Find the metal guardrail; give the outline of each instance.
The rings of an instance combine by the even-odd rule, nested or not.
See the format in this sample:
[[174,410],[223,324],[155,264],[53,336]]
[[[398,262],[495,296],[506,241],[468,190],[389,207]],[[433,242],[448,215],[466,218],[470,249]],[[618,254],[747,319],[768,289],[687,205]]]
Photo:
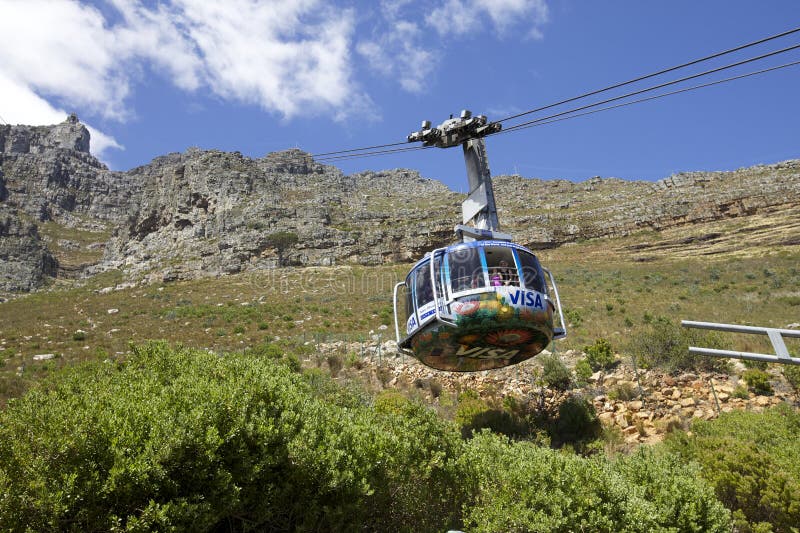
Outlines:
[[696,347],[689,347],[689,353],[693,354],[742,359],[775,363],[800,365],[800,357],[791,357],[783,338],[800,338],[800,330],[783,329],[702,322],[683,320],[680,325],[687,328],[703,329],[736,333],[756,334],[767,335],[772,344],[775,354],[766,354]]

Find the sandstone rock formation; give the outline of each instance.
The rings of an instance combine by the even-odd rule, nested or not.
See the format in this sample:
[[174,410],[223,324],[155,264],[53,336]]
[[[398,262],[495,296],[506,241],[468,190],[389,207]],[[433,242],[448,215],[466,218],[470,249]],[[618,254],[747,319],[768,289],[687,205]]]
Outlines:
[[[42,285],[48,277],[79,277],[117,268],[132,280],[165,280],[184,279],[277,267],[279,262],[290,265],[375,264],[419,259],[426,250],[452,242],[452,227],[459,221],[462,196],[414,171],[401,169],[345,175],[337,168],[317,163],[306,152],[290,150],[254,159],[239,154],[194,148],[157,158],[146,165],[124,172],[111,171],[89,153],[89,133],[73,114],[63,123],[51,127],[0,126],[0,204],[5,222],[1,252],[14,259],[0,265],[4,291],[27,291]],[[622,236],[644,229],[658,229],[769,212],[800,204],[800,160],[729,172],[679,174],[656,183],[595,177],[580,183],[498,175],[495,184],[502,227],[532,249],[555,247],[582,239]],[[271,236],[277,233],[296,235],[296,244],[278,251]]]
[[57,263],[51,254],[47,250],[38,233],[36,225],[26,220],[26,216],[0,202],[0,266],[0,292],[25,292],[33,290],[44,283],[46,276],[55,276],[57,271]]

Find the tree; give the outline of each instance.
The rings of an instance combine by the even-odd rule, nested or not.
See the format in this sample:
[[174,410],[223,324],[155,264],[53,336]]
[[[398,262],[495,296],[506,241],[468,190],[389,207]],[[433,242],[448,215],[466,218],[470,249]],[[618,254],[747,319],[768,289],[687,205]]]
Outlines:
[[275,249],[278,255],[278,266],[283,266],[284,258],[284,253],[298,242],[299,238],[297,234],[287,231],[281,231],[270,234],[266,238],[266,245]]

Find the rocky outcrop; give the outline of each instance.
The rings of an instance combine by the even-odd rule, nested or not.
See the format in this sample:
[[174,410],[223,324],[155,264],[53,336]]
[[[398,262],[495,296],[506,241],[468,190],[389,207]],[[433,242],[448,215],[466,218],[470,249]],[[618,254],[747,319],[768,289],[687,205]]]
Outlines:
[[0,167],[6,180],[7,202],[21,210],[37,221],[54,221],[72,227],[103,226],[102,222],[120,223],[128,216],[139,184],[126,173],[112,172],[89,153],[89,132],[72,114],[65,122],[51,127],[0,126]]
[[72,114],[63,123],[52,126],[20,126],[0,125],[0,148],[3,154],[43,154],[55,150],[69,150],[88,154],[90,145],[90,135],[88,131],[79,121],[76,115]]
[[44,245],[38,233],[36,225],[25,220],[24,215],[4,204],[0,203],[0,267],[0,292],[27,292],[39,287],[43,284],[48,276],[55,276],[57,269],[57,263]]
[[[169,280],[213,276],[285,265],[377,264],[418,259],[429,249],[452,243],[452,228],[460,219],[462,196],[412,170],[399,169],[344,175],[339,169],[318,163],[301,150],[290,150],[255,159],[240,154],[194,148],[154,159],[151,163],[125,172],[110,171],[89,153],[89,131],[72,115],[64,123],[48,127],[0,126],[0,199],[10,221],[24,217],[26,224],[10,224],[31,239],[30,225],[38,225],[52,255],[65,266],[55,275],[82,276],[114,268],[122,269],[130,279]],[[656,183],[595,177],[580,183],[499,175],[494,181],[502,228],[533,249],[549,248],[584,239],[624,236],[643,229],[662,230],[677,226],[764,213],[800,204],[800,160],[730,172],[678,174]],[[51,262],[31,258],[30,268],[39,272],[32,283],[13,286],[35,287],[52,274]],[[51,243],[65,242],[58,228],[81,231],[87,242],[68,239],[70,246],[53,249]],[[104,254],[69,254],[69,250],[97,249],[101,241]],[[275,235],[292,236],[285,247],[276,245]]]
[[548,181],[501,175],[494,180],[500,215],[518,239],[534,248],[546,248],[586,239],[625,236],[643,229],[662,230],[678,226],[701,223],[762,213],[800,204],[800,160],[742,169],[732,172],[698,172],[678,174],[654,183],[597,177],[578,183],[561,180]]
[[[170,154],[129,172],[130,178],[142,185],[132,216],[116,233],[107,247],[106,262],[141,276],[150,272],[153,279],[183,279],[206,275],[221,275],[254,269],[272,268],[278,265],[279,255],[283,265],[330,265],[339,262],[370,264],[408,260],[444,240],[452,231],[444,220],[428,221],[430,213],[426,206],[414,207],[405,202],[404,193],[434,200],[434,205],[441,204],[441,197],[456,199],[442,184],[421,178],[416,172],[400,170],[344,176],[338,169],[314,162],[309,155],[297,150],[269,155],[262,159],[251,159],[236,153],[191,149],[183,154]],[[271,236],[279,233],[296,235],[296,242],[287,251],[278,250]]]
[[[441,372],[428,367],[411,357],[398,355],[395,341],[383,341],[386,332],[380,332],[365,342],[349,343],[341,341],[316,344],[318,354],[303,362],[307,365],[322,365],[326,360],[330,371],[335,369],[329,364],[347,353],[361,356],[357,364],[341,371],[339,379],[357,378],[378,385],[409,390],[429,396],[429,401],[443,403],[442,396],[450,402],[463,390],[475,391],[487,402],[497,404],[509,396],[528,403],[544,417],[556,417],[559,405],[568,397],[577,395],[590,401],[601,423],[619,434],[628,445],[661,441],[669,431],[679,428],[687,429],[694,419],[708,420],[716,418],[722,413],[743,410],[758,412],[781,403],[796,405],[800,397],[777,369],[771,369],[769,376],[774,391],[769,394],[756,394],[748,391],[741,374],[747,367],[738,362],[734,363],[730,374],[701,372],[669,374],[659,370],[634,369],[619,362],[614,369],[594,373],[587,383],[562,391],[536,384],[541,368],[537,358],[515,366],[488,371],[467,373]],[[557,356],[570,367],[586,354],[571,349]]]

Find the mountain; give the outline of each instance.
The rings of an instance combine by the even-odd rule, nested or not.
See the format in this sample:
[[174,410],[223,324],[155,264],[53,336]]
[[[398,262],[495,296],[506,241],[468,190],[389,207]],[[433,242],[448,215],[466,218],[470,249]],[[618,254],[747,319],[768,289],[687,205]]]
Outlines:
[[[73,116],[55,126],[0,126],[0,293],[33,291],[55,280],[81,278],[117,268],[130,281],[165,281],[221,275],[288,265],[379,264],[415,260],[431,249],[452,242],[452,226],[460,220],[463,196],[413,170],[400,169],[344,175],[338,168],[320,164],[301,150],[289,150],[254,159],[239,154],[193,148],[185,152],[169,154],[126,172],[111,171],[89,153],[90,132]],[[502,228],[532,250],[557,247],[584,239],[626,236],[644,230],[662,230],[735,218],[758,217],[759,223],[742,229],[742,233],[754,232],[775,245],[799,245],[800,159],[728,172],[698,172],[678,174],[654,183],[595,177],[579,183],[563,180],[542,180],[511,176],[494,177]],[[699,241],[712,254],[715,245],[733,237],[725,232],[711,232],[671,242],[676,249]],[[671,243],[634,246],[629,253],[642,260]]]

